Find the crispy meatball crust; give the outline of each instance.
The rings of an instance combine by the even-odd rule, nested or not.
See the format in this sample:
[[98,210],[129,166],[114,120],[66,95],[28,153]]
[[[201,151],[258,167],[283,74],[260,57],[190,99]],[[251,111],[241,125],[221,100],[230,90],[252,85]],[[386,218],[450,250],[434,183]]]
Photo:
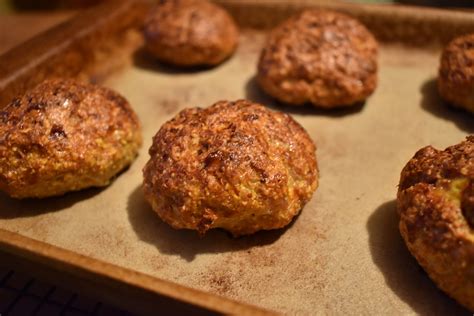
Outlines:
[[372,34],[358,21],[346,15],[330,11],[318,10],[307,10],[287,20],[271,32],[259,59],[257,79],[263,90],[280,101],[292,105],[302,105],[306,103],[312,103],[315,107],[330,108],[353,105],[365,100],[375,89],[377,81],[377,43]]
[[288,224],[310,198],[318,185],[318,172],[315,151],[315,146],[304,129],[288,115],[278,112],[273,112],[260,105],[244,100],[234,102],[220,101],[206,109],[194,108],[183,110],[174,118],[163,125],[153,139],[153,144],[149,151],[151,157],[144,169],[144,190],[146,198],[161,218],[175,228],[184,228],[196,230],[201,234],[212,228],[222,228],[237,236],[251,234],[257,231],[281,228]]
[[67,192],[95,186],[106,186],[116,174],[130,164],[137,154],[138,149],[142,142],[138,118],[126,100],[115,92],[105,88],[69,80],[56,79],[43,82],[20,98],[14,100],[0,112],[0,189],[17,198],[40,198],[61,195]]
[[158,59],[167,63],[179,66],[213,66],[219,64],[232,55],[237,46],[239,33],[236,24],[226,11],[214,4],[204,0],[167,0],[156,6],[150,13],[145,23],[144,32],[147,50]]
[[462,36],[455,39],[447,45],[442,54],[439,71],[438,84],[438,89],[441,96],[453,106],[466,109],[474,114],[474,33],[468,35]]
[[474,136],[470,136],[464,141],[443,151],[437,150],[430,146],[424,148],[417,152],[402,171],[398,194],[398,211],[400,215],[400,232],[410,251],[436,284],[444,291],[472,311],[474,311],[474,162]]

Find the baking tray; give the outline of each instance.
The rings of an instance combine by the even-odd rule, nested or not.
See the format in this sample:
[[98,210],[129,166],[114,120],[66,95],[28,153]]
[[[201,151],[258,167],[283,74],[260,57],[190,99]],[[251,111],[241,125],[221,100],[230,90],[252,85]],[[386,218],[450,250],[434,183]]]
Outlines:
[[[17,201],[0,194],[0,250],[14,256],[25,269],[39,269],[52,278],[66,278],[127,309],[141,313],[154,313],[159,304],[185,312],[251,314],[281,313],[296,314],[452,314],[467,313],[464,309],[437,289],[407,251],[398,232],[395,199],[400,170],[416,150],[428,144],[442,148],[460,141],[474,130],[474,119],[468,113],[449,108],[437,95],[435,82],[441,46],[455,36],[474,31],[474,15],[470,13],[383,5],[360,5],[326,1],[273,1],[228,0],[219,2],[233,14],[242,29],[238,52],[221,66],[206,70],[184,71],[162,65],[149,58],[141,49],[142,41],[139,30],[147,5],[133,1],[107,2],[23,44],[0,57],[0,105],[46,77],[63,76],[99,82],[122,93],[137,111],[142,123],[145,142],[136,161],[107,188],[93,189],[44,200]],[[246,98],[260,102],[273,109],[288,112],[305,127],[317,145],[317,155],[321,173],[320,186],[313,198],[289,227],[236,239],[219,230],[211,231],[201,239],[195,232],[173,230],[156,216],[144,200],[140,186],[142,178],[141,169],[148,158],[147,151],[153,135],[163,123],[185,107],[194,106],[206,107],[218,100]],[[255,81],[256,62],[268,29],[300,9],[318,6],[334,9],[352,14],[366,24],[380,41],[379,68],[379,83],[376,91],[365,104],[357,108],[326,112],[307,107],[294,108],[278,104],[261,92]]]

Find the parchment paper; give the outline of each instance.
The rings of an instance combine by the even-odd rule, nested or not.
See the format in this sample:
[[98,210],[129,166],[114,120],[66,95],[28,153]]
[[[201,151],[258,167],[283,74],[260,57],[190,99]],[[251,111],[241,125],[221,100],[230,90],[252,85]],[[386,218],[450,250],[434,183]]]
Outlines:
[[[57,198],[28,201],[16,201],[0,194],[0,227],[89,256],[185,285],[289,314],[458,314],[466,311],[436,288],[406,249],[398,232],[395,199],[400,170],[418,149],[429,144],[442,148],[461,141],[467,135],[474,132],[473,116],[447,107],[438,97],[434,80],[437,71],[439,51],[426,51],[393,46],[382,46],[379,58],[379,83],[376,91],[363,106],[349,110],[323,112],[310,107],[292,108],[279,105],[260,91],[254,79],[257,58],[265,35],[256,31],[244,31],[237,54],[224,64],[214,69],[186,72],[157,64],[140,51],[133,56],[132,65],[110,78],[105,84],[123,94],[137,111],[143,125],[144,143],[138,159],[106,189],[91,189]],[[202,239],[195,232],[173,230],[156,216],[144,200],[141,189],[141,170],[147,160],[151,138],[163,123],[187,106],[208,106],[219,100],[248,98],[262,103],[276,110],[287,111],[306,128],[317,145],[317,156],[321,173],[320,186],[310,202],[287,229],[259,233],[235,240],[222,231],[211,231]]]

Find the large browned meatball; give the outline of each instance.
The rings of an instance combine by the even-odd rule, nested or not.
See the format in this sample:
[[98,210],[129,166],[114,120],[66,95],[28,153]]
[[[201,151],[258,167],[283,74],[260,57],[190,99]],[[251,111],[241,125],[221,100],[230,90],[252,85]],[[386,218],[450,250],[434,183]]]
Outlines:
[[153,144],[149,151],[151,157],[144,169],[144,190],[146,198],[161,218],[175,228],[184,228],[196,230],[202,234],[212,228],[222,228],[230,232],[235,236],[250,234],[260,230],[277,229],[289,224],[311,197],[317,186],[318,174],[315,152],[315,146],[304,129],[288,115],[278,112],[273,112],[260,105],[244,100],[233,102],[221,101],[206,109],[196,108],[183,110],[174,118],[163,125],[153,139]]
[[371,33],[358,21],[346,15],[330,11],[316,10],[307,10],[289,19],[272,31],[261,54],[258,66],[258,74],[257,78],[260,85],[268,94],[285,103],[293,105],[300,105],[311,102],[315,107],[330,108],[353,105],[365,100],[374,90],[376,86],[377,58],[377,44]]
[[466,109],[474,114],[474,33],[468,35],[462,36],[455,39],[444,49],[441,59],[438,81],[438,88],[441,96],[453,106]]
[[472,311],[474,311],[474,136],[470,136],[465,141],[441,151],[429,146],[422,149],[411,159],[402,171],[398,194],[398,209],[400,216],[400,231],[410,251],[433,280],[441,289]]
[[164,62],[180,66],[211,66],[219,64],[230,56],[234,52],[238,42],[238,30],[233,20],[225,10],[205,0],[165,0],[151,11],[146,21],[144,31],[147,50],[158,59]]
[[141,141],[140,126],[136,115],[126,100],[115,92],[105,88],[73,81],[56,79],[44,82],[21,97],[12,101],[0,113],[0,190],[6,191],[12,197],[19,198],[55,196],[89,187],[107,185],[116,174],[130,164],[137,154]]

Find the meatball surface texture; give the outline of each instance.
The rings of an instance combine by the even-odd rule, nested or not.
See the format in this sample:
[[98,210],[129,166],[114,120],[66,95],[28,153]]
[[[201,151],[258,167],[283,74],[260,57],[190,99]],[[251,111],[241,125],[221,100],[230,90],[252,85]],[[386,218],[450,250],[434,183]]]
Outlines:
[[450,42],[444,50],[441,57],[438,80],[438,89],[441,96],[453,106],[464,109],[474,114],[474,33],[459,37]]
[[330,108],[356,105],[364,100],[375,91],[377,81],[377,57],[378,45],[372,34],[359,22],[355,19],[340,13],[322,10],[306,10],[284,22],[271,32],[259,59],[257,80],[264,91],[281,102],[292,105],[302,105],[308,103],[320,108]]
[[137,153],[142,141],[139,120],[129,104],[122,96],[112,90],[94,85],[81,83],[71,80],[53,79],[44,82],[13,101],[0,111],[0,189],[17,198],[40,198],[61,195],[67,192],[80,190],[89,187],[99,187],[108,185],[113,177],[132,162]]
[[314,144],[304,129],[287,114],[271,111],[260,105],[244,100],[239,100],[235,102],[221,101],[205,109],[193,108],[183,110],[175,117],[163,125],[153,139],[153,144],[149,151],[151,157],[144,169],[144,190],[146,198],[161,218],[173,227],[197,230],[201,234],[212,228],[222,228],[237,236],[251,234],[260,230],[276,229],[288,225],[311,197],[318,184],[318,172]]
[[149,14],[144,26],[145,44],[147,51],[161,61],[172,65],[188,67],[193,66],[213,66],[221,63],[233,54],[237,46],[239,34],[238,29],[233,19],[226,11],[215,4],[204,0],[166,0],[156,6]]
[[469,136],[465,141],[444,150],[437,150],[430,146],[420,149],[402,170],[398,194],[398,211],[400,215],[400,221],[399,226],[401,234],[410,251],[437,286],[466,307],[474,311],[474,164],[474,136]]

